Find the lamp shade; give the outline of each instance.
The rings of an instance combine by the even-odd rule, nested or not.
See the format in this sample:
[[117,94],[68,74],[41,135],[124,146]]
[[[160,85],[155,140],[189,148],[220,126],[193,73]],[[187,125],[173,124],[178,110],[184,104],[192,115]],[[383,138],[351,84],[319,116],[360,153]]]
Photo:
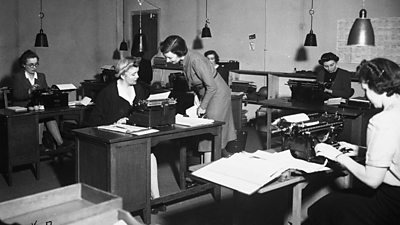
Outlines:
[[119,50],[122,51],[127,51],[128,49],[127,41],[126,43],[124,39],[120,44],[120,46]]
[[311,29],[310,31],[306,36],[306,37],[305,41],[304,46],[317,46],[317,41],[316,36]]
[[40,31],[36,36],[35,42],[34,46],[37,47],[48,47],[48,43],[47,36],[44,32],[43,34],[43,29],[40,29]]
[[211,38],[211,33],[210,29],[207,24],[207,22],[202,30],[201,37],[204,38]]
[[349,34],[347,45],[368,46],[374,46],[375,44],[375,40],[373,28],[370,19],[367,19],[366,16],[367,13],[365,9],[360,10],[360,18],[357,18],[352,26],[352,27]]

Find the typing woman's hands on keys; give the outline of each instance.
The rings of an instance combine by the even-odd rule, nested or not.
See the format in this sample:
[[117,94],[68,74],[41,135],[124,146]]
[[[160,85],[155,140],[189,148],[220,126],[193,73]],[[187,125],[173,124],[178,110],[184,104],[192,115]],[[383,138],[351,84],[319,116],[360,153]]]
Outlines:
[[315,147],[314,149],[316,154],[316,156],[322,156],[328,159],[333,161],[337,161],[337,158],[338,156],[343,154],[342,152],[333,146],[325,143],[318,143]]

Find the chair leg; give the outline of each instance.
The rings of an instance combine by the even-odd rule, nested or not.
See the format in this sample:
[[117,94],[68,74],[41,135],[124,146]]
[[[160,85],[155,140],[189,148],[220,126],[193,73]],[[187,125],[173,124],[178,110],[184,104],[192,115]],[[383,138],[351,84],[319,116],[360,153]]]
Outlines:
[[34,163],[34,173],[36,180],[39,180],[40,178],[40,162],[36,162],[38,163]]
[[12,186],[12,167],[13,166],[9,165],[8,170],[6,175],[7,177],[7,182],[9,186]]

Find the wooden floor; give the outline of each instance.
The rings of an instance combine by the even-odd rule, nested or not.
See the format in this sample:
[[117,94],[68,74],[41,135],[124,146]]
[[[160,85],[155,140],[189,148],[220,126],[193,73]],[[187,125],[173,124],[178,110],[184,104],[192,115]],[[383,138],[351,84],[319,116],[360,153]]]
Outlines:
[[[232,191],[222,187],[222,200],[218,203],[214,201],[211,195],[205,195],[167,206],[167,211],[152,215],[152,224],[173,225],[179,224],[192,225],[217,225],[232,224],[233,201],[232,196]],[[36,180],[31,170],[27,167],[15,167],[13,175],[14,180],[13,186],[9,187],[6,183],[4,178],[0,176],[0,202],[3,201],[52,189],[71,184],[74,182],[74,170],[72,158],[65,158],[61,161],[48,160],[41,162],[41,180]],[[284,214],[289,210],[288,207],[290,193],[289,190],[283,189],[274,192],[262,199],[249,199],[246,212],[242,212],[246,220],[245,224],[282,224]],[[176,160],[178,157],[178,152],[163,151],[156,148],[155,152],[159,166],[159,182],[161,195],[179,190],[175,179],[174,174],[176,166]],[[263,148],[265,141],[265,135],[256,131],[252,126],[243,128],[248,132],[246,147],[246,151],[251,152]],[[274,146],[279,145],[279,139],[275,139]],[[135,215],[135,217],[141,220],[139,216]]]

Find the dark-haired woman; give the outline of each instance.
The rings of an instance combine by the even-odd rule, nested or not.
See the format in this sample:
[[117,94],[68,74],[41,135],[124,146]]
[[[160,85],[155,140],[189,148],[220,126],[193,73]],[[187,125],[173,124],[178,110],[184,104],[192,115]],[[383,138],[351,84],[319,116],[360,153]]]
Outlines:
[[323,156],[342,165],[357,178],[373,190],[373,195],[364,195],[352,193],[331,193],[316,202],[309,210],[309,219],[312,224],[319,225],[333,224],[344,225],[391,225],[400,224],[400,109],[400,67],[395,63],[385,58],[377,58],[370,61],[363,61],[357,69],[356,73],[368,98],[376,108],[382,108],[382,111],[370,119],[367,130],[367,148],[365,165],[359,163],[340,151],[341,148],[352,148],[357,151],[358,147],[349,143],[341,142],[339,149],[323,143],[316,145],[315,150],[317,155]]
[[[189,86],[196,94],[199,97],[200,105],[197,110],[198,117],[205,116],[211,119],[226,122],[222,127],[222,143],[221,148],[224,150],[228,142],[236,139],[236,135],[234,125],[231,104],[231,91],[227,84],[206,57],[195,51],[188,50],[184,39],[176,35],[171,35],[162,42],[160,46],[160,50],[167,60],[167,62],[175,63],[183,62],[183,70],[188,82]],[[209,161],[208,159],[204,161]]]
[[[44,73],[37,72],[37,68],[39,67],[39,56],[34,52],[30,50],[26,50],[19,58],[19,62],[22,70],[15,74],[14,74],[12,84],[13,104],[20,106],[27,107],[32,97],[32,94],[34,90],[48,89],[48,85],[46,81],[46,77]],[[50,118],[44,119],[40,122],[45,122],[48,133],[46,132],[43,133],[43,143],[48,150],[58,149],[71,147],[71,143],[64,142],[62,137],[56,120],[52,117]]]
[[326,94],[325,99],[335,97],[350,98],[353,93],[351,86],[351,74],[349,71],[339,68],[338,65],[339,57],[332,53],[333,52],[323,53],[318,63],[325,68],[317,74],[316,80],[321,83],[325,85],[324,93]]

